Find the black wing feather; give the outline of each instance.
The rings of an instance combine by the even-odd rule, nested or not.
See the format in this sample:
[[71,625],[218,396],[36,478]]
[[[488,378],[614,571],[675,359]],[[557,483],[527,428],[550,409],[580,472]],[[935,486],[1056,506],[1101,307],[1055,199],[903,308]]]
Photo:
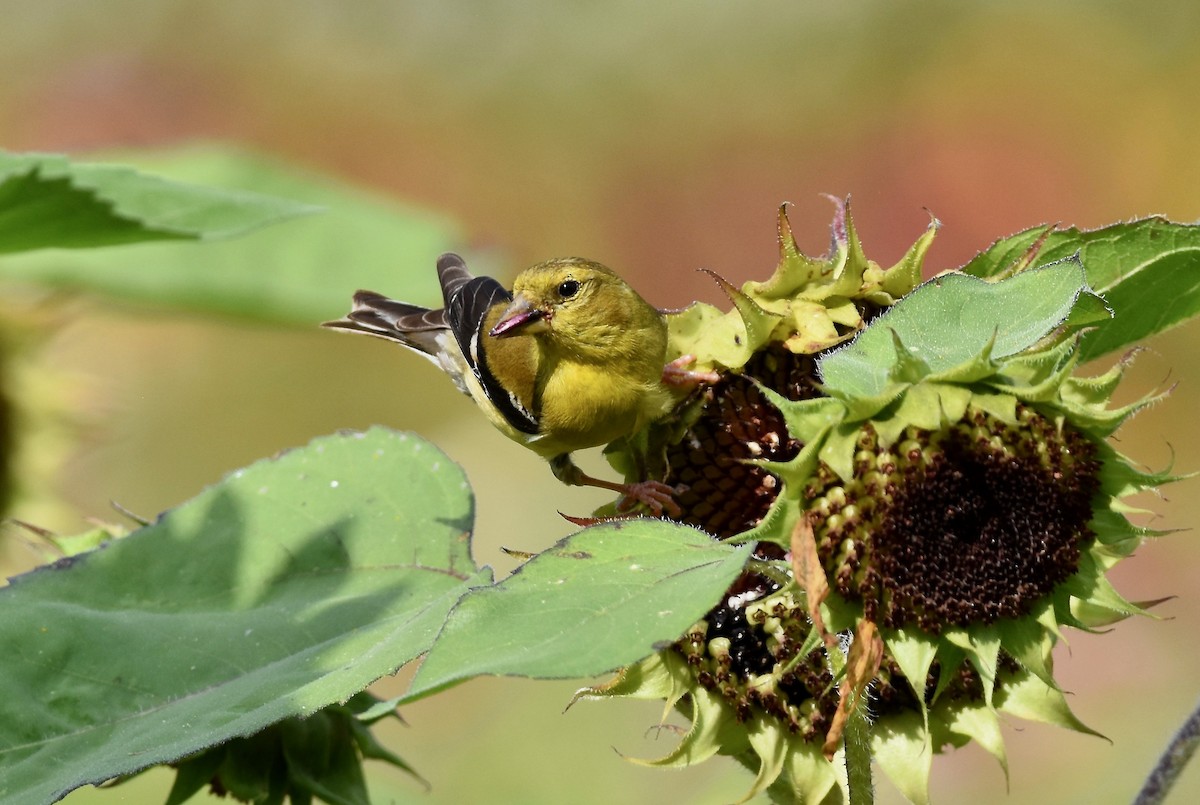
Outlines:
[[437,265],[439,283],[442,290],[445,308],[449,308],[460,289],[474,278],[467,268],[464,261],[459,255],[452,253],[447,253],[438,258]]
[[[498,282],[491,277],[471,277],[459,258],[454,255],[446,255],[438,261],[439,277],[444,282],[443,291],[447,298],[446,318],[464,356],[488,398],[515,429],[533,436],[541,431],[535,414],[525,409],[499,382],[488,366],[484,351],[479,348],[479,340],[488,337],[484,331],[484,325],[488,312],[497,305],[508,305],[514,297]],[[459,265],[453,265],[446,258],[456,258]]]

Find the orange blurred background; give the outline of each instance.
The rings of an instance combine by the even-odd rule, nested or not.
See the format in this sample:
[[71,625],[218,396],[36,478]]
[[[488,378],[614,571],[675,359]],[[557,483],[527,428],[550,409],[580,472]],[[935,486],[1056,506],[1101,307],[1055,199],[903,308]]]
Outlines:
[[[247,145],[435,209],[457,220],[475,248],[495,248],[511,270],[553,255],[584,254],[618,268],[659,307],[723,301],[700,266],[738,282],[766,277],[776,262],[774,211],[785,200],[802,249],[823,253],[833,206],[820,193],[849,194],[868,255],[886,266],[898,259],[935,214],[943,224],[926,266],[929,273],[958,266],[996,238],[1044,221],[1090,227],[1159,212],[1182,222],[1200,219],[1200,5],[1184,3],[1070,2],[636,3],[460,3],[177,0],[84,4],[58,0],[0,2],[0,145],[8,149],[71,152],[219,139]],[[606,496],[558,487],[541,461],[496,434],[431,366],[372,342],[153,310],[100,299],[72,302],[71,316],[42,354],[48,371],[76,377],[88,391],[76,402],[87,425],[58,476],[62,507],[50,527],[71,531],[88,515],[110,516],[109,499],[147,516],[174,505],[238,466],[333,430],[379,423],[418,431],[464,465],[478,494],[477,559],[507,573],[514,565],[499,546],[537,551],[572,530],[555,509],[586,514]],[[1073,634],[1056,658],[1077,715],[1113,742],[1013,720],[1007,730],[1011,783],[984,752],[971,748],[934,760],[932,791],[936,802],[1129,802],[1160,749],[1200,695],[1196,541],[1186,532],[1147,546],[1113,573],[1118,589],[1133,600],[1179,595],[1157,609],[1166,620],[1137,619],[1104,636]],[[646,770],[616,755],[662,756],[670,744],[642,738],[659,714],[654,706],[583,704],[560,714],[576,683],[477,680],[404,710],[409,727],[386,730],[387,743],[434,783],[429,795],[396,772],[374,769],[376,801],[560,803],[727,803],[749,788],[750,777],[732,762],[714,761],[682,773]],[[1173,397],[1120,432],[1119,449],[1153,467],[1200,468],[1196,423],[1200,327],[1192,325],[1154,339],[1126,381],[1125,400],[1177,380]],[[162,802],[170,777],[158,771],[114,791],[76,791],[68,803]],[[1158,528],[1187,528],[1200,514],[1193,480],[1152,501]],[[0,543],[4,571],[18,572],[38,561],[18,540]],[[1173,801],[1200,801],[1200,771],[1190,769]],[[343,313],[348,298],[329,299],[329,318]],[[881,781],[881,804],[900,797]]]

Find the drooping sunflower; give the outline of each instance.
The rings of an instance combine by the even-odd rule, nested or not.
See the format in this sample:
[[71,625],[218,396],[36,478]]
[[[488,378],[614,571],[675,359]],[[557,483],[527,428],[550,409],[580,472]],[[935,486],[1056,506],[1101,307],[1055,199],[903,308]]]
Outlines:
[[[798,251],[783,207],[779,213],[780,262],[769,280],[736,289],[719,279],[734,304],[732,312],[698,304],[670,317],[671,347],[721,376],[644,435],[656,476],[680,489],[681,520],[704,529],[715,538],[757,542],[756,561],[705,618],[670,647],[578,697],[660,698],[689,717],[692,725],[676,749],[655,765],[691,765],[719,753],[733,755],[757,772],[747,797],[770,788],[778,800],[844,802],[848,784],[841,748],[848,715],[859,702],[867,714],[871,755],[910,800],[926,802],[932,754],[974,740],[1005,764],[999,712],[1091,732],[1072,715],[1054,677],[1051,653],[1063,626],[1092,629],[1146,610],[1116,594],[1104,574],[1154,532],[1131,524],[1123,498],[1174,479],[1166,473],[1142,473],[1106,441],[1127,418],[1155,398],[1115,409],[1109,403],[1127,362],[1093,379],[1075,376],[1080,338],[1109,315],[1076,260],[1035,268],[1035,250],[1020,257],[1000,282],[951,273],[921,284],[922,261],[938,227],[935,220],[899,263],[885,270],[865,257],[846,204],[839,202],[830,256],[814,260]],[[613,465],[632,467],[630,457],[614,446]]]

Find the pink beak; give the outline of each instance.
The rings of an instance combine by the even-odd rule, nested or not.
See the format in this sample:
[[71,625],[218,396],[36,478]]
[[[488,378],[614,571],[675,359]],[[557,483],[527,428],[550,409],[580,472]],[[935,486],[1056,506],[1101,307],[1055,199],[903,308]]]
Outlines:
[[523,295],[518,295],[504,311],[499,319],[489,332],[491,337],[504,337],[524,333],[541,332],[548,328],[549,320],[545,311],[534,307]]

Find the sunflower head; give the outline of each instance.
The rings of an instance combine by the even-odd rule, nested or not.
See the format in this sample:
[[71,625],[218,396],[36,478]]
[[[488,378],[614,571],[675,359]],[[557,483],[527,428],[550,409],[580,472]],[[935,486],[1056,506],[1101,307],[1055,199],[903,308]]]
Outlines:
[[1003,712],[1090,732],[1071,713],[1054,678],[1051,652],[1064,625],[1090,629],[1145,610],[1115,593],[1104,574],[1153,532],[1131,525],[1122,498],[1173,479],[1137,471],[1105,439],[1149,399],[1118,409],[1108,403],[1126,364],[1093,379],[1074,376],[1082,327],[1108,315],[1076,262],[1066,261],[992,282],[952,273],[918,286],[936,220],[895,267],[884,269],[865,258],[846,204],[838,204],[830,256],[809,259],[794,244],[785,210],[779,213],[780,263],[766,282],[724,287],[734,305],[727,313],[699,303],[670,318],[671,349],[721,374],[647,433],[655,473],[680,487],[681,519],[721,539],[757,542],[756,562],[708,615],[670,648],[580,696],[661,698],[690,717],[692,727],[674,752],[655,763],[681,766],[718,753],[737,755],[758,771],[751,795],[773,785],[806,802],[841,801],[846,788],[839,750],[849,714],[861,700],[871,714],[870,741],[874,758],[912,801],[925,801],[932,754],[974,740],[1005,763],[997,714]]

